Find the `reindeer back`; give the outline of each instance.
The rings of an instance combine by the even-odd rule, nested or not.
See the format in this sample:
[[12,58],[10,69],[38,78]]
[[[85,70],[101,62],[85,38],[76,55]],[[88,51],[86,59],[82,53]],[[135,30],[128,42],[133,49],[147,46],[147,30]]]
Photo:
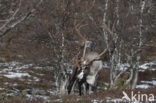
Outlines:
[[[93,59],[99,55],[98,53],[94,52],[89,52],[91,53],[87,53],[84,58],[85,61],[88,61]],[[98,57],[97,59],[99,59]]]
[[[89,70],[88,75],[86,79],[86,80],[90,85],[94,85],[98,72],[102,69],[102,60],[99,59],[101,58],[97,58],[91,62],[89,66]],[[86,54],[85,59],[85,61],[88,61],[98,56],[98,53],[94,52],[93,52]]]

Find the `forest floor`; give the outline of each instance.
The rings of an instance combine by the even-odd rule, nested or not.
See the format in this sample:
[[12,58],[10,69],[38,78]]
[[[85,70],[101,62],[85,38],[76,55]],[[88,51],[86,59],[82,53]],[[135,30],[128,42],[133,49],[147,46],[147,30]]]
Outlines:
[[[82,96],[78,96],[78,94],[66,95],[57,95],[57,94],[55,90],[55,82],[53,78],[52,79],[51,70],[53,68],[47,67],[37,66],[33,64],[26,64],[18,62],[13,61],[11,62],[2,62],[2,60],[1,59],[0,68],[0,103],[29,103],[27,102],[34,103],[55,102],[61,102],[65,103],[67,102],[72,103],[76,102],[85,103],[89,102],[87,103],[94,102],[92,103],[105,102],[103,103],[108,102],[108,103],[115,102],[121,102],[123,96],[122,89],[112,90],[110,91],[106,90],[108,86],[109,76],[109,69],[103,69],[101,73],[102,74],[99,79],[98,84],[99,84],[97,93],[93,95]],[[152,94],[156,95],[156,68],[152,68],[153,69],[149,70],[147,68],[143,68],[139,74],[139,81],[136,89],[132,90],[128,90],[128,89],[124,90],[129,96],[133,90],[137,95],[138,91],[140,92],[138,93],[149,94],[147,95]],[[140,66],[146,67],[151,66],[146,63]],[[156,63],[152,61],[154,67],[155,67]]]
[[156,96],[156,53],[155,55],[156,48],[155,44],[148,46],[143,49],[143,61],[141,61],[139,76],[139,80],[136,89],[132,90],[128,89],[124,89],[106,90],[108,89],[109,79],[109,70],[111,69],[105,68],[101,71],[100,76],[98,80],[98,89],[96,94],[93,94],[85,96],[78,96],[78,94],[64,95],[58,95],[56,92],[55,81],[53,77],[53,71],[56,71],[51,66],[47,66],[39,63],[38,64],[31,62],[27,62],[27,60],[23,59],[17,59],[16,60],[14,55],[18,55],[16,57],[21,58],[22,58],[22,55],[10,53],[11,52],[6,49],[0,48],[1,49],[0,54],[0,87],[0,103],[42,103],[51,102],[49,103],[55,102],[72,103],[76,102],[81,103],[91,103],[89,102],[96,103],[122,103],[123,91],[123,90],[130,96],[132,92],[132,91],[138,95],[145,94],[149,95],[152,94]]

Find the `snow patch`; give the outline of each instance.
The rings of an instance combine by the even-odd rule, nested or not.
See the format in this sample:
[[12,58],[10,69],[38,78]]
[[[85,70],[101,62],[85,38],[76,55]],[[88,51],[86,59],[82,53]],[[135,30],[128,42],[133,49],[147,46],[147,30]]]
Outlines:
[[25,95],[30,99],[34,99],[41,98],[47,101],[49,98],[49,96],[37,95],[33,95],[33,96],[29,94]]
[[91,103],[103,103],[103,100],[100,100],[95,99],[91,100]]
[[114,98],[116,99],[110,99],[106,100],[106,103],[118,103],[123,102],[123,100],[119,98]]
[[10,78],[20,78],[25,76],[29,77],[31,76],[27,73],[19,73],[9,72],[8,74],[4,75],[5,77]]
[[5,90],[5,88],[0,88],[0,90]]
[[[151,61],[153,62],[146,63],[139,65],[140,70],[138,71],[143,71],[149,68],[152,68],[149,70],[155,71],[156,70],[155,65],[156,67],[156,61]],[[128,63],[118,63],[117,66],[117,68],[120,68],[118,69],[122,71],[128,69],[130,66],[130,64]],[[111,68],[111,66],[109,66],[107,62],[104,62],[103,65],[104,68]],[[135,65],[134,63],[133,65]]]
[[52,101],[54,102],[63,102],[62,99],[56,99],[54,100]]
[[36,82],[40,81],[40,79],[36,77],[33,77],[33,78]]
[[137,85],[136,88],[146,89],[152,86],[145,84],[139,84],[141,85]]
[[0,63],[0,67],[3,67],[5,69],[0,70],[0,73],[4,73],[14,71],[12,70],[16,70],[18,72],[23,69],[27,69],[33,66],[33,64],[25,64],[25,65],[19,62],[14,61],[12,62],[4,63]]
[[139,66],[141,68],[146,70],[147,69],[153,66],[156,66],[156,61],[152,61],[154,62],[145,63]]
[[141,83],[151,84],[152,85],[156,86],[156,81],[154,80],[152,81],[141,81]]
[[57,93],[57,91],[55,90],[49,89],[51,90],[46,91],[48,92],[52,95],[56,95]]

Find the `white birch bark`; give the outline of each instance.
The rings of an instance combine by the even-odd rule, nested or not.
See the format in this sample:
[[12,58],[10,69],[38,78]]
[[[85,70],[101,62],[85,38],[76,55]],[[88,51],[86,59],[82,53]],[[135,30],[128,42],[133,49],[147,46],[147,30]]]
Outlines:
[[[142,40],[142,29],[143,23],[142,25],[143,20],[142,22],[143,11],[145,6],[145,2],[146,1],[142,0],[140,4],[140,11],[139,24],[139,49],[141,49],[143,43]],[[138,76],[139,72],[138,68],[139,70],[140,57],[141,59],[141,54],[140,52],[137,56],[136,66],[135,70],[134,79],[132,86],[132,90],[133,89],[136,87],[138,80]]]

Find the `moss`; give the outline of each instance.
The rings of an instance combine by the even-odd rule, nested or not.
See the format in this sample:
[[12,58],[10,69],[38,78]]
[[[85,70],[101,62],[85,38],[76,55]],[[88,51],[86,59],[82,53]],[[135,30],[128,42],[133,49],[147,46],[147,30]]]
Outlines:
[[25,96],[29,93],[25,90],[23,90],[22,93],[23,96]]
[[126,79],[127,81],[128,75],[126,73],[121,79],[121,77],[117,79],[115,83],[111,86],[110,85],[109,91],[113,90],[115,87],[120,90],[126,89],[128,85],[128,84],[125,83]]

